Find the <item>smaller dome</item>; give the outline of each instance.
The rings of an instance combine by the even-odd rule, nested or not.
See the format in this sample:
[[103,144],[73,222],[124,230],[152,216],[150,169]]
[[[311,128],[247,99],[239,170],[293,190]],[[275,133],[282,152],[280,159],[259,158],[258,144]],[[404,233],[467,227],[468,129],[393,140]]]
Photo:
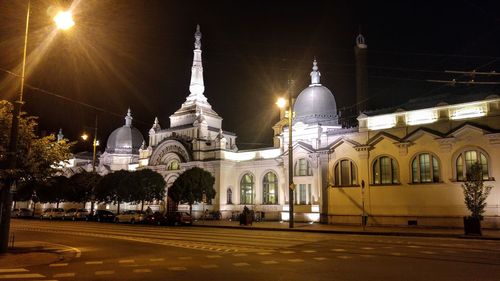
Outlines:
[[139,154],[139,150],[144,143],[144,139],[142,135],[138,129],[132,126],[132,119],[130,108],[125,119],[125,125],[121,127],[114,130],[109,136],[107,141],[106,152],[114,154]]
[[311,73],[311,84],[299,94],[294,105],[295,119],[294,117],[295,122],[300,122],[308,124],[317,123],[328,123],[332,122],[337,123],[338,116],[337,115],[337,110],[335,98],[330,90],[320,84],[320,73],[318,70],[316,59],[313,63],[313,70]]

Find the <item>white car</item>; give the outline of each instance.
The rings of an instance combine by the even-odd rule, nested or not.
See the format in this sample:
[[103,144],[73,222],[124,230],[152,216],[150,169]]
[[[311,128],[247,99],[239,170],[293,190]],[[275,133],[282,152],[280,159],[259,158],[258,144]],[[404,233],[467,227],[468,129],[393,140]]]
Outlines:
[[115,222],[119,223],[120,222],[129,222],[133,224],[136,223],[143,222],[147,216],[145,212],[143,211],[132,210],[128,210],[120,214],[115,217]]
[[73,221],[77,220],[81,220],[86,219],[86,218],[89,213],[89,211],[85,209],[80,209],[72,208],[67,210],[62,219],[65,220],[73,220]]
[[62,208],[49,208],[45,210],[44,210],[40,216],[40,219],[62,219],[65,213],[64,209]]

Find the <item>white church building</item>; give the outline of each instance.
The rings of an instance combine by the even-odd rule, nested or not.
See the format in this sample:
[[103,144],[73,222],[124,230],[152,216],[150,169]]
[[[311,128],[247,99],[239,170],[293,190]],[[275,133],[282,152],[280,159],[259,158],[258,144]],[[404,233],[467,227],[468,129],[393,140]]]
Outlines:
[[[170,126],[162,126],[166,121],[155,119],[146,142],[140,131],[134,128],[130,109],[125,118],[125,124],[109,136],[105,153],[100,157],[99,172],[105,173],[123,169],[151,169],[163,175],[169,187],[184,170],[197,166],[208,171],[215,177],[216,198],[211,202],[194,206],[195,211],[206,209],[220,211],[224,219],[242,211],[245,205],[257,212],[264,212],[266,220],[288,220],[288,166],[293,165],[295,189],[294,202],[295,220],[300,221],[351,224],[360,224],[362,216],[367,217],[368,225],[409,225],[462,226],[462,216],[469,214],[464,204],[461,186],[468,168],[476,161],[482,165],[485,184],[493,186],[488,202],[483,227],[500,228],[500,186],[496,180],[500,178],[500,97],[496,95],[471,95],[464,99],[412,101],[407,107],[360,113],[358,119],[358,127],[344,128],[340,125],[335,98],[331,91],[322,84],[317,62],[313,62],[310,85],[298,95],[293,107],[293,163],[288,163],[288,124],[283,112],[274,127],[274,147],[252,150],[238,150],[235,133],[223,130],[222,119],[213,109],[204,93],[201,41],[199,25],[195,34],[194,54],[189,87],[190,93],[179,109],[170,116]],[[358,36],[355,49],[358,53],[367,51],[363,36]],[[158,202],[152,208],[162,210],[166,209],[165,202]]]

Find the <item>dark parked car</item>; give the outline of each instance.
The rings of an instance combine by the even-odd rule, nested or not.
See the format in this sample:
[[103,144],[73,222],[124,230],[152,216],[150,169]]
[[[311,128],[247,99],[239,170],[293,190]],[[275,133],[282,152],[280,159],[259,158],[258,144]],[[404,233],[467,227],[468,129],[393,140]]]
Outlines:
[[114,222],[115,218],[115,214],[110,211],[106,210],[95,210],[95,211],[87,216],[87,220],[89,221],[106,222]]
[[145,218],[144,222],[148,224],[159,225],[163,225],[167,224],[167,220],[166,217],[159,212],[156,212],[151,215],[149,215]]
[[32,210],[25,208],[21,208],[17,209],[17,208],[11,211],[11,217],[16,218],[26,218],[34,216]]
[[186,212],[173,212],[166,215],[166,224],[171,225],[191,225],[192,223],[192,218],[190,214]]

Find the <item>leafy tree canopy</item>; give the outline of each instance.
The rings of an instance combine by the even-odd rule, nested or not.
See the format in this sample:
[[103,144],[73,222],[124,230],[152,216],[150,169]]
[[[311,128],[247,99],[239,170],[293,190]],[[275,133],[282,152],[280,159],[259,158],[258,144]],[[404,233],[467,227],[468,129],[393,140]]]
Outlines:
[[177,178],[169,189],[168,195],[174,202],[181,203],[186,203],[190,205],[190,211],[192,205],[196,202],[202,202],[204,199],[208,201],[215,198],[216,192],[214,188],[215,178],[207,171],[198,167],[194,167],[184,172]]

